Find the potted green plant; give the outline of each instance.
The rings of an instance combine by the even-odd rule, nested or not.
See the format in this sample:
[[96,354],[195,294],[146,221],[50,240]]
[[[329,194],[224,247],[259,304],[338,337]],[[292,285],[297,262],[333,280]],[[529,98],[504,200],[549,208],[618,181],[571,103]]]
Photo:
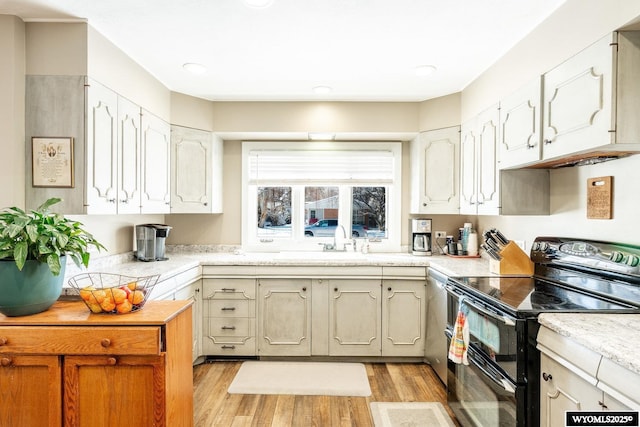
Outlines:
[[88,267],[90,256],[89,247],[93,246],[99,251],[105,248],[88,233],[80,222],[71,220],[48,210],[51,206],[62,201],[58,198],[50,198],[36,209],[28,213],[17,207],[5,208],[0,214],[0,312],[8,316],[18,316],[32,314],[47,310],[59,297],[62,289],[67,254],[78,267],[83,266]]

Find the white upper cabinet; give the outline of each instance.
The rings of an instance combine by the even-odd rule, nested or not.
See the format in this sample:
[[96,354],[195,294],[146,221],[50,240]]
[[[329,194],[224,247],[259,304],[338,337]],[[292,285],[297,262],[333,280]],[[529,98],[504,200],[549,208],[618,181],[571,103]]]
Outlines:
[[411,214],[458,214],[460,209],[459,184],[460,126],[434,130],[420,133],[411,143]]
[[611,34],[601,39],[569,59],[544,75],[543,136],[543,160],[550,160],[595,150],[620,151],[638,151],[640,147],[640,122],[637,115],[640,108],[640,81],[637,76],[638,64],[640,60],[640,32],[631,31]]
[[223,141],[212,132],[172,125],[171,130],[171,213],[222,213],[222,163]]
[[497,146],[499,130],[499,110],[497,104],[484,111],[470,121],[462,125],[461,131],[460,154],[460,214],[479,214],[492,215],[499,214],[499,176],[497,166]]
[[90,81],[87,87],[87,142],[86,146],[87,160],[86,169],[87,173],[86,210],[88,214],[127,214],[140,213],[140,107],[136,105],[95,81]]
[[541,157],[541,115],[542,93],[542,77],[538,77],[509,96],[500,101],[500,131],[498,152],[499,156],[499,168],[503,169],[525,165],[539,161]]
[[170,125],[158,117],[143,109],[141,123],[142,135],[141,158],[141,207],[140,212],[144,214],[161,214],[170,212]]

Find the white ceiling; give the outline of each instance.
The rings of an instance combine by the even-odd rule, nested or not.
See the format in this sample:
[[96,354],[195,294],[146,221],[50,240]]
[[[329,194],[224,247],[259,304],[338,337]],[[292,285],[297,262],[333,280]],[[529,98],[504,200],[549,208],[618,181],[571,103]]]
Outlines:
[[[270,7],[262,9],[249,8],[240,0],[0,0],[0,14],[18,15],[26,21],[84,19],[147,70],[171,90],[211,100],[329,100],[352,101],[420,101],[460,91],[471,82],[562,4],[566,0],[274,0]],[[203,75],[190,75],[181,66],[188,62],[202,63],[209,70]],[[438,69],[427,77],[417,77],[414,72],[415,66],[432,64]],[[325,84],[333,89],[328,95],[313,94],[312,87]]]

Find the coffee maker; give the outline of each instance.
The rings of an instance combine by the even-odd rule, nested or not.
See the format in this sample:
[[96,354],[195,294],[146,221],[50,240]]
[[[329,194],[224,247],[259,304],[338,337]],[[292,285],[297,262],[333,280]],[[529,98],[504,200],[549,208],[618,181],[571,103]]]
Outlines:
[[141,224],[135,226],[136,242],[137,247],[136,254],[136,259],[143,261],[160,261],[169,259],[165,255],[165,240],[172,228],[173,227],[162,224]]
[[410,247],[410,254],[418,256],[427,256],[432,255],[431,245],[432,227],[432,219],[411,219]]

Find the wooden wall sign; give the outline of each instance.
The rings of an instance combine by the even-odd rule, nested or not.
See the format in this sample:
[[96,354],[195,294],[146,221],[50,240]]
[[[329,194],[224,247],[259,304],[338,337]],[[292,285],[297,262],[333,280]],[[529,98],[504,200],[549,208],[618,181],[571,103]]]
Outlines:
[[612,219],[612,190],[613,176],[607,176],[605,177],[589,178],[587,181],[587,219]]

